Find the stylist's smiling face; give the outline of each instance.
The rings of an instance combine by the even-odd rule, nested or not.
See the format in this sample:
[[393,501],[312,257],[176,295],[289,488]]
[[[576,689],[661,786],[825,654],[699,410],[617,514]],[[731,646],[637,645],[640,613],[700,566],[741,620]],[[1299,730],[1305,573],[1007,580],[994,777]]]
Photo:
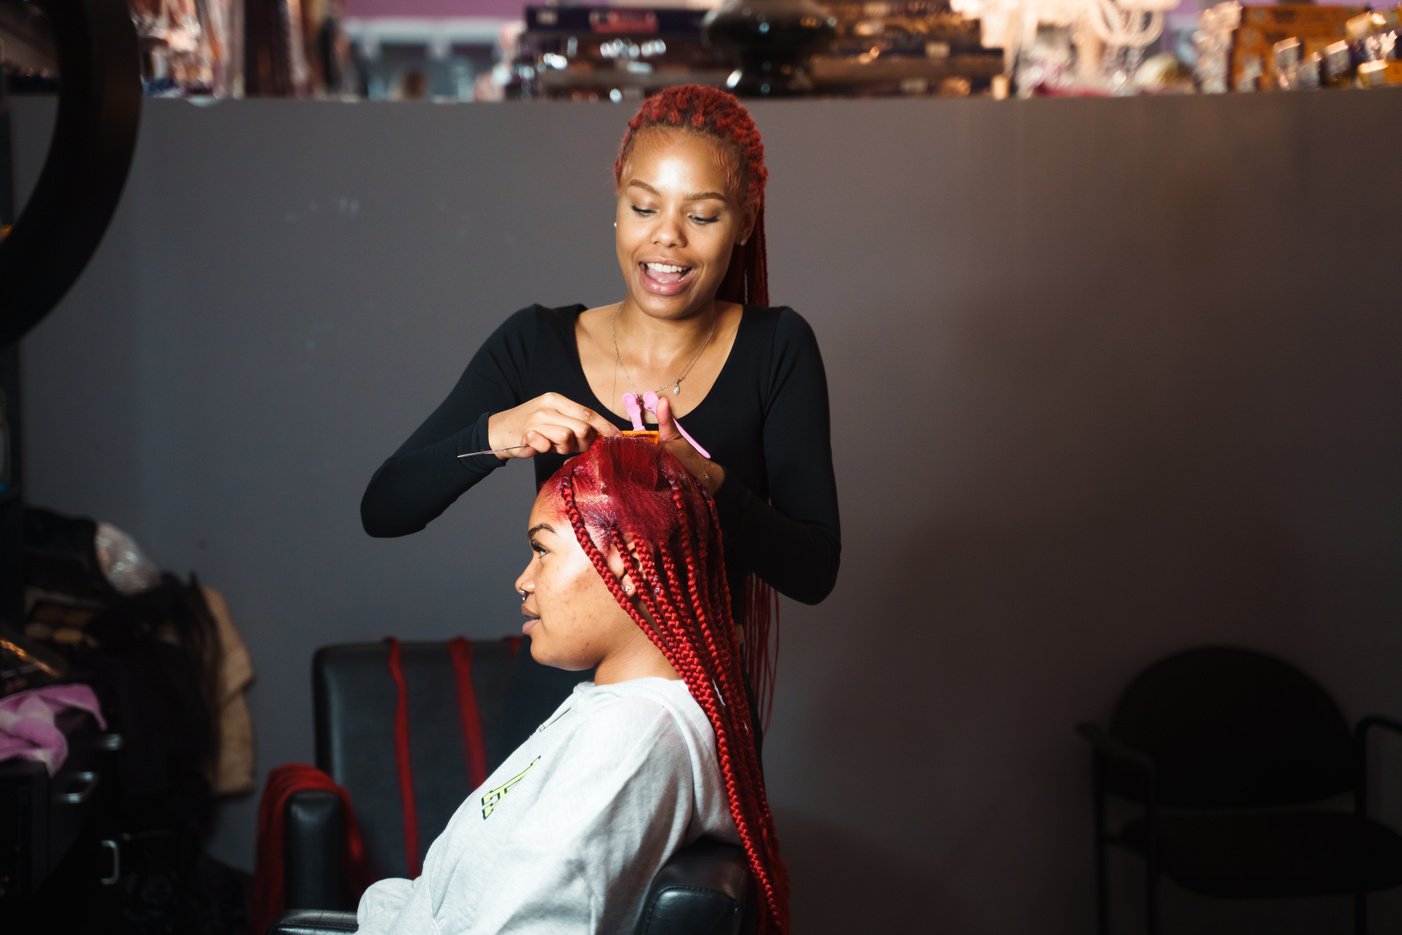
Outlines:
[[531,637],[531,655],[540,664],[572,671],[594,668],[612,652],[641,633],[630,617],[619,607],[578,541],[556,498],[546,491],[538,496],[527,523],[532,559],[515,582],[517,590],[526,594],[521,608],[524,616],[523,633]]
[[719,142],[693,132],[648,129],[638,135],[621,173],[616,211],[616,251],[628,293],[628,302],[651,316],[681,319],[708,307],[725,277],[734,247],[747,233],[752,221],[735,199],[734,185]]

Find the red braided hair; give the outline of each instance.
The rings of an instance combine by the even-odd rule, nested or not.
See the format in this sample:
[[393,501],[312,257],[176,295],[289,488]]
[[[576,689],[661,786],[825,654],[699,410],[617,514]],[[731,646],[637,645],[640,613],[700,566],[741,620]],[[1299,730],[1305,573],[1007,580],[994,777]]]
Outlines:
[[[767,911],[760,932],[789,932],[789,883],[763,782],[731,612],[718,519],[710,494],[673,455],[652,443],[633,438],[604,437],[584,453],[566,462],[541,490],[555,491],[579,542],[613,596],[679,674],[714,728],[718,761],[730,808],[754,880]],[[616,548],[644,606],[640,610],[608,568],[605,549]]]
[[[624,168],[639,135],[649,130],[680,130],[701,134],[717,142],[731,172],[733,195],[744,209],[754,211],[755,225],[745,244],[735,246],[726,276],[716,294],[719,299],[747,305],[765,306],[769,304],[764,216],[764,192],[767,179],[762,138],[749,112],[734,95],[712,87],[690,84],[667,88],[646,99],[628,123],[614,167],[614,185],[620,184]],[[744,666],[765,728],[771,713],[778,645],[778,607],[775,592],[764,582],[752,574],[747,580],[739,614],[745,636]]]

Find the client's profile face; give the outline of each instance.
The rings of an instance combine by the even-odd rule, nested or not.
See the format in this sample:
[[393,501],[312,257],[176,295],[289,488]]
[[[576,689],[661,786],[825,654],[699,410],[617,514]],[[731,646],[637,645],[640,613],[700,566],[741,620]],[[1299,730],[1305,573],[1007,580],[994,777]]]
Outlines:
[[609,656],[638,638],[646,639],[630,616],[619,606],[581,546],[554,492],[543,492],[537,499],[528,520],[528,536],[532,553],[531,560],[516,581],[517,590],[525,594],[521,610],[526,619],[522,632],[531,637],[531,652],[537,663],[574,671],[596,667]]

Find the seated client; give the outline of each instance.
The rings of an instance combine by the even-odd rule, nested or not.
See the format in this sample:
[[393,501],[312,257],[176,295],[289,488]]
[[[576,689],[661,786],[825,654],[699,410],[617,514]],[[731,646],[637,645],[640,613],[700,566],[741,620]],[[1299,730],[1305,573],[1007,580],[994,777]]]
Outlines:
[[788,885],[761,777],[731,615],[718,524],[710,495],[674,456],[645,440],[607,436],[564,465],[541,489],[527,523],[532,559],[517,580],[532,655],[538,662],[568,670],[596,669],[593,683],[585,682],[463,803],[430,849],[418,880],[383,879],[365,891],[358,908],[360,933],[623,933],[633,930],[651,879],[674,852],[704,835],[742,844],[756,885],[764,931],[788,931]]

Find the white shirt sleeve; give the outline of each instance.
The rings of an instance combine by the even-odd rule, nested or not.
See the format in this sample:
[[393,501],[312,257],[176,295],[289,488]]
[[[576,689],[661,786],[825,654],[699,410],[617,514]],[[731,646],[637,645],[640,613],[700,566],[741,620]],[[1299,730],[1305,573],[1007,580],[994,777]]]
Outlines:
[[386,935],[394,930],[394,926],[400,919],[413,896],[414,883],[404,878],[388,878],[376,882],[366,889],[357,907],[357,935]]

